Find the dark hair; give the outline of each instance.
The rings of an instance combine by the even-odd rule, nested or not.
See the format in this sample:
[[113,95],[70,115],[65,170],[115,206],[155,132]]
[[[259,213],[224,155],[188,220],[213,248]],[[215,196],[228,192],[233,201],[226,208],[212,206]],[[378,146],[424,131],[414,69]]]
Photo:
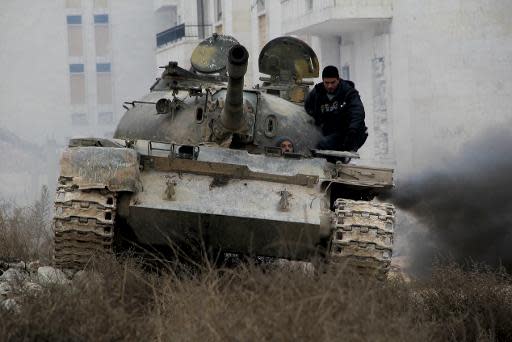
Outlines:
[[333,66],[334,65],[329,65],[324,68],[322,72],[322,78],[339,78],[339,73],[337,67]]

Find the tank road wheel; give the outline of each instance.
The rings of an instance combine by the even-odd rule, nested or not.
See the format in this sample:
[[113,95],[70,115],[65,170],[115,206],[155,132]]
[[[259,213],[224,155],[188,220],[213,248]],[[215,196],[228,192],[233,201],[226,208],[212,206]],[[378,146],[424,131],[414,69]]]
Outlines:
[[375,275],[379,278],[384,278],[389,270],[392,254],[394,220],[395,208],[392,204],[342,199],[337,199],[334,204],[335,212],[334,226],[329,248],[329,264],[342,264],[355,269],[359,273]]
[[55,203],[54,230],[54,257],[55,265],[60,268],[81,269],[87,264],[92,256],[102,252],[112,252],[114,232],[114,221],[116,214],[116,206],[117,202],[116,193],[103,189],[80,190],[72,187],[58,187]]

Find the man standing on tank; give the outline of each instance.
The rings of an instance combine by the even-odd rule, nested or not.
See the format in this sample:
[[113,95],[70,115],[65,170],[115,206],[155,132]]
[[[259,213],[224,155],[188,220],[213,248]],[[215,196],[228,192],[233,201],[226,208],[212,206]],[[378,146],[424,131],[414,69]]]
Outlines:
[[317,83],[307,97],[304,104],[306,112],[314,118],[315,124],[321,128],[324,136],[316,147],[322,150],[357,151],[365,142],[368,135],[364,120],[365,116],[364,108],[358,92],[355,88],[353,82],[341,79],[338,70],[335,66],[329,65],[324,68],[322,72],[322,83]]

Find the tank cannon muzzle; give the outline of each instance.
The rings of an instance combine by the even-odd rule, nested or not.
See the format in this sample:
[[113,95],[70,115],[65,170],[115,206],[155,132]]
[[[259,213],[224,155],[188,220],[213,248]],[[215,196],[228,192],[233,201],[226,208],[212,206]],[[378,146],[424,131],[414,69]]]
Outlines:
[[239,78],[244,77],[247,70],[248,60],[249,54],[245,47],[239,44],[237,44],[231,48],[228,54],[228,63],[227,67],[229,78]]
[[227,130],[233,132],[237,132],[245,127],[245,118],[243,108],[243,97],[244,77],[247,71],[248,60],[249,54],[247,50],[244,46],[237,44],[232,47],[229,51],[228,56],[227,73],[228,71],[228,83],[224,109],[222,113],[221,120],[223,127]]

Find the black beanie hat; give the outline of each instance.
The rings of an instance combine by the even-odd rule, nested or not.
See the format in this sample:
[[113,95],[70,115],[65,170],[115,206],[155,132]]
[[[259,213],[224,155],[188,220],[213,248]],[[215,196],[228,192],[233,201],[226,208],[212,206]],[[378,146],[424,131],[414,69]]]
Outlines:
[[331,65],[329,65],[325,67],[322,72],[322,78],[339,78],[339,74],[338,70],[335,66]]

